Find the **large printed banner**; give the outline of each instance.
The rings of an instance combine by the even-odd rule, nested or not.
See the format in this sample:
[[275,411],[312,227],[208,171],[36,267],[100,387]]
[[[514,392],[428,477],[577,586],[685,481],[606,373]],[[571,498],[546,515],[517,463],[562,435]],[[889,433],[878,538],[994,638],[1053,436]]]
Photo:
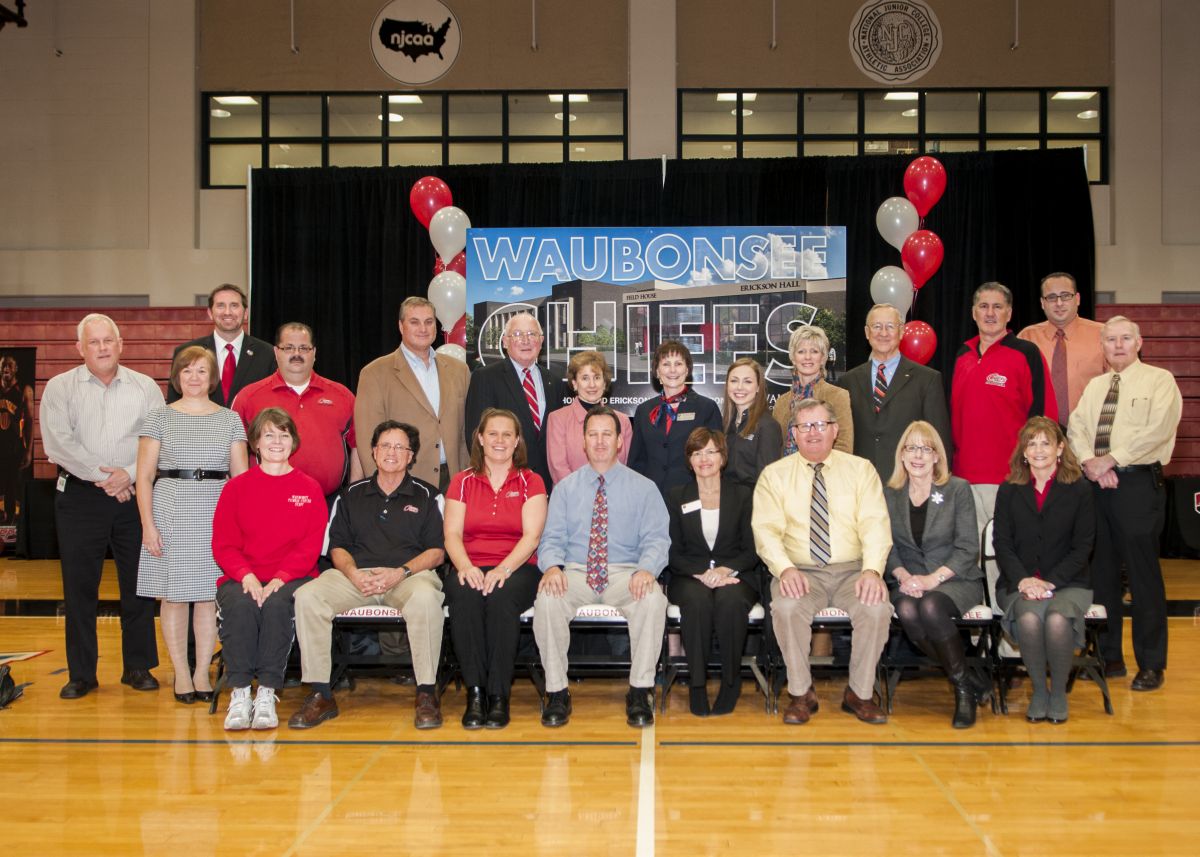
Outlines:
[[541,361],[555,377],[563,377],[571,355],[591,348],[603,353],[615,373],[609,403],[631,414],[638,404],[656,393],[651,384],[651,356],[662,340],[682,340],[693,356],[695,390],[721,401],[727,366],[743,355],[755,358],[767,368],[771,400],[792,383],[787,341],[796,325],[814,323],[824,328],[831,338],[830,375],[844,362],[845,268],[845,227],[758,226],[752,227],[469,229],[467,235],[468,358],[482,365],[502,358],[500,339],[506,320],[518,312],[535,312],[546,333]]

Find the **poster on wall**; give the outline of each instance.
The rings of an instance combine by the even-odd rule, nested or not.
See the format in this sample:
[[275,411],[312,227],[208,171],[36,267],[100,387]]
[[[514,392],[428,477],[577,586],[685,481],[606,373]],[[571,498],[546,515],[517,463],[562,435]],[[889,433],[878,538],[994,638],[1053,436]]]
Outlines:
[[592,348],[602,353],[614,372],[609,404],[631,415],[641,401],[653,396],[651,357],[662,341],[680,340],[692,353],[694,389],[720,402],[727,366],[740,357],[753,357],[767,369],[769,400],[788,390],[792,380],[787,338],[796,326],[813,323],[825,329],[831,341],[830,377],[844,365],[846,230],[843,226],[763,226],[749,227],[470,229],[467,233],[467,360],[475,367],[502,359],[501,337],[506,321],[518,312],[534,312],[546,333],[539,361],[556,377],[564,377],[571,355]]
[[32,478],[34,405],[33,392],[36,364],[36,348],[18,348],[2,347],[0,351],[0,537],[6,549],[15,542],[17,518],[21,513],[22,488],[26,480]]

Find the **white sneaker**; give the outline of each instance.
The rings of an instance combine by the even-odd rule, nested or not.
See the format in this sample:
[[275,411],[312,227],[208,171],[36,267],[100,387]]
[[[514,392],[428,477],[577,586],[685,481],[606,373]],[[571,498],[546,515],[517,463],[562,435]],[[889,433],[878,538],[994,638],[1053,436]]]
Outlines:
[[276,711],[276,703],[278,699],[273,689],[260,686],[253,703],[253,709],[252,728],[256,730],[273,729],[278,726],[278,719]]
[[227,716],[224,723],[224,729],[228,731],[237,731],[249,729],[251,724],[251,688],[248,686],[232,689]]

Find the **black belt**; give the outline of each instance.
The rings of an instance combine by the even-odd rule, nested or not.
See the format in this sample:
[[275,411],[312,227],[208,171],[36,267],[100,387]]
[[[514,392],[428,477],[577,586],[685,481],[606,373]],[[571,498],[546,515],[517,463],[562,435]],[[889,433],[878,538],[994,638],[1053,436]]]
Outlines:
[[1116,466],[1112,469],[1120,473],[1129,472],[1149,472],[1153,471],[1157,468],[1162,468],[1158,462],[1151,464],[1144,464],[1120,466]]
[[157,478],[168,478],[193,481],[210,480],[222,480],[227,479],[229,475],[228,471],[205,470],[201,469],[187,470],[178,469],[174,470],[160,470],[157,471]]

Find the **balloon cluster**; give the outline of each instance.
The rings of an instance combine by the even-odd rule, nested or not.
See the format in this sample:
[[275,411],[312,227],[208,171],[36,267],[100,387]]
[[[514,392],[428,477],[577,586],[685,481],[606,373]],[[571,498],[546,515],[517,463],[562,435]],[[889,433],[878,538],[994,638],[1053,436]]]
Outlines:
[[[881,204],[876,215],[876,227],[883,239],[901,252],[902,268],[892,265],[879,269],[872,278],[870,289],[873,302],[895,306],[903,318],[910,312],[915,295],[939,269],[944,257],[944,247],[939,237],[932,231],[921,228],[925,216],[944,194],[947,180],[944,166],[934,157],[922,156],[910,163],[905,172],[903,182],[905,197],[890,197]],[[927,363],[936,349],[937,339],[932,327],[923,321],[908,321],[905,326],[899,349],[906,357],[922,364]]]
[[444,330],[446,342],[436,352],[466,362],[466,258],[465,251],[467,230],[471,225],[468,217],[461,209],[454,207],[450,189],[441,179],[428,175],[415,182],[410,192],[410,206],[414,215],[429,231],[431,241],[438,256],[434,265],[434,276],[429,284],[427,295]]

